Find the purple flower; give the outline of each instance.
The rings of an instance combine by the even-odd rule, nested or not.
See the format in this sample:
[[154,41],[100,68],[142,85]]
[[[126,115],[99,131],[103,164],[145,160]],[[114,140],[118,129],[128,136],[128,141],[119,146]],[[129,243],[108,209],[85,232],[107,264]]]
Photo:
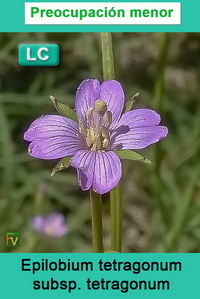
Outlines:
[[168,132],[167,128],[163,126],[159,126],[160,122],[160,117],[155,111],[148,109],[136,109],[122,114],[124,103],[124,93],[120,83],[114,80],[106,81],[100,85],[99,81],[95,79],[87,79],[82,82],[77,90],[75,102],[75,108],[78,119],[78,123],[68,118],[57,115],[49,115],[43,116],[35,120],[24,134],[24,139],[30,142],[29,149],[29,154],[34,157],[42,159],[55,159],[72,156],[71,162],[71,166],[77,169],[78,180],[82,190],[87,190],[91,188],[99,194],[103,194],[109,191],[117,185],[122,175],[122,169],[121,162],[115,150],[133,150],[142,149],[158,141],[167,136]]
[[65,219],[62,213],[53,213],[47,216],[35,216],[32,221],[32,228],[36,231],[40,233],[49,237],[58,238],[62,236],[68,232],[68,228],[65,223]]

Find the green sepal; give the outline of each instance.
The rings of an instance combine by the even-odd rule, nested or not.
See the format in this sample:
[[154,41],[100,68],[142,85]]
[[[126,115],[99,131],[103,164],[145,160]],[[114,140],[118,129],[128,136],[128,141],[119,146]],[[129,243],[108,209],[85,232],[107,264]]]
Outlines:
[[139,95],[139,93],[137,93],[129,100],[128,100],[125,106],[125,112],[127,112],[131,110],[133,106],[133,105],[137,99]]
[[120,157],[118,158],[132,160],[139,162],[142,162],[147,164],[151,164],[152,162],[146,158],[135,152],[131,150],[118,150],[120,151],[116,151],[116,154]]
[[68,106],[68,105],[63,103],[60,101],[59,101],[54,97],[50,95],[50,99],[51,99],[56,109],[60,114],[77,122],[78,122],[78,121],[75,111]]
[[70,162],[72,157],[66,157],[62,159],[61,159],[53,169],[51,175],[52,176],[54,176],[57,172],[67,168],[70,166]]

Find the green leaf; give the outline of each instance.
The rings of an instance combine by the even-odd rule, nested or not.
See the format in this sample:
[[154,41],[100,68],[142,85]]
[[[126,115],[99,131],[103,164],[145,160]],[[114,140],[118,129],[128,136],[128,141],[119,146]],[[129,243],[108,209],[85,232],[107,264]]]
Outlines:
[[59,101],[54,97],[50,95],[50,99],[51,99],[55,107],[60,114],[71,119],[75,121],[78,121],[75,111],[71,109],[68,105],[63,103],[60,101]]
[[131,110],[133,106],[133,105],[137,99],[139,95],[139,93],[137,93],[129,100],[128,100],[125,106],[125,112],[127,112]]
[[60,171],[69,167],[70,166],[70,162],[72,157],[66,157],[62,159],[61,159],[53,169],[51,175],[52,176],[54,176],[56,172]]
[[120,151],[116,151],[116,154],[120,157],[118,158],[132,160],[139,162],[142,162],[147,164],[151,164],[151,161],[137,153],[131,150],[118,150]]

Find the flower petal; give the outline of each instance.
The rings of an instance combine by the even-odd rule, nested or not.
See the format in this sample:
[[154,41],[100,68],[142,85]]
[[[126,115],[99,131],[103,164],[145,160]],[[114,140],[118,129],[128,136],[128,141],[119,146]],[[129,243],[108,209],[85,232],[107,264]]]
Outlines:
[[78,124],[74,121],[58,115],[47,115],[39,118],[34,121],[27,130],[24,135],[24,139],[30,142],[29,149],[29,154],[34,157],[42,159],[55,159],[62,158],[68,156],[74,155],[80,149],[84,148],[84,141],[82,137],[79,133]]
[[167,128],[163,126],[159,126],[160,120],[160,116],[155,111],[148,109],[135,109],[124,114],[116,125],[111,135],[111,144],[112,144],[111,148],[115,150],[132,149],[141,149],[146,147],[152,144],[157,142],[167,136],[168,132]]
[[109,111],[113,114],[112,115],[113,124],[117,122],[120,117],[123,109],[124,103],[124,92],[121,85],[118,81],[114,80],[110,80],[102,83],[100,91],[100,100],[101,100],[107,103],[108,111]]
[[122,172],[122,167],[121,162],[119,158],[114,152],[110,151],[108,152],[97,152],[96,155],[95,170],[94,174],[93,189],[96,193],[103,194],[108,192],[116,186],[119,182],[121,178]]
[[152,126],[159,125],[161,120],[160,115],[154,111],[150,109],[135,109],[128,112],[124,113],[119,121],[116,126],[119,127],[119,126],[124,125],[129,126],[130,129],[135,127]]
[[[119,135],[115,136],[114,140],[112,142],[112,149],[118,150],[129,149],[141,149],[146,147],[152,144],[157,142],[167,136],[168,132],[167,128],[163,126],[159,126],[143,127],[131,129],[131,130],[127,132],[126,128],[128,127],[127,126],[123,126],[119,128],[121,129],[121,130]],[[124,127],[124,134],[123,131],[123,127]]]
[[77,89],[75,103],[75,107],[76,113],[80,121],[85,122],[86,122],[86,115],[89,108],[89,107],[93,107],[94,103],[96,99],[99,99],[100,93],[100,84],[98,80],[94,79],[87,79],[83,81],[82,82]]
[[115,187],[118,183],[121,177],[122,173],[122,169],[120,160],[118,156],[113,152],[80,151],[74,155],[71,161],[71,166],[77,168],[78,176],[79,183],[82,189],[83,190],[87,190],[92,187],[94,191],[100,194],[106,193]]
[[71,161],[71,166],[77,169],[78,181],[81,187],[84,191],[89,189],[92,185],[93,181],[95,166],[95,164],[96,152],[92,151],[81,150],[74,155]]

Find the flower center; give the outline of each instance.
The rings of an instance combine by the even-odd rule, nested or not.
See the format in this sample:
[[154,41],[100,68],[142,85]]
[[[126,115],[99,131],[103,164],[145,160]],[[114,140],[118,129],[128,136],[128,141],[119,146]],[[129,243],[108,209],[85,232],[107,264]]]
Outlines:
[[111,112],[107,110],[107,104],[103,101],[97,99],[94,104],[94,106],[89,108],[86,114],[86,123],[80,122],[79,125],[79,130],[81,134],[85,137],[86,143],[89,149],[93,151],[106,150],[109,148],[110,142],[110,134],[109,129],[110,125],[112,122],[112,114]]

